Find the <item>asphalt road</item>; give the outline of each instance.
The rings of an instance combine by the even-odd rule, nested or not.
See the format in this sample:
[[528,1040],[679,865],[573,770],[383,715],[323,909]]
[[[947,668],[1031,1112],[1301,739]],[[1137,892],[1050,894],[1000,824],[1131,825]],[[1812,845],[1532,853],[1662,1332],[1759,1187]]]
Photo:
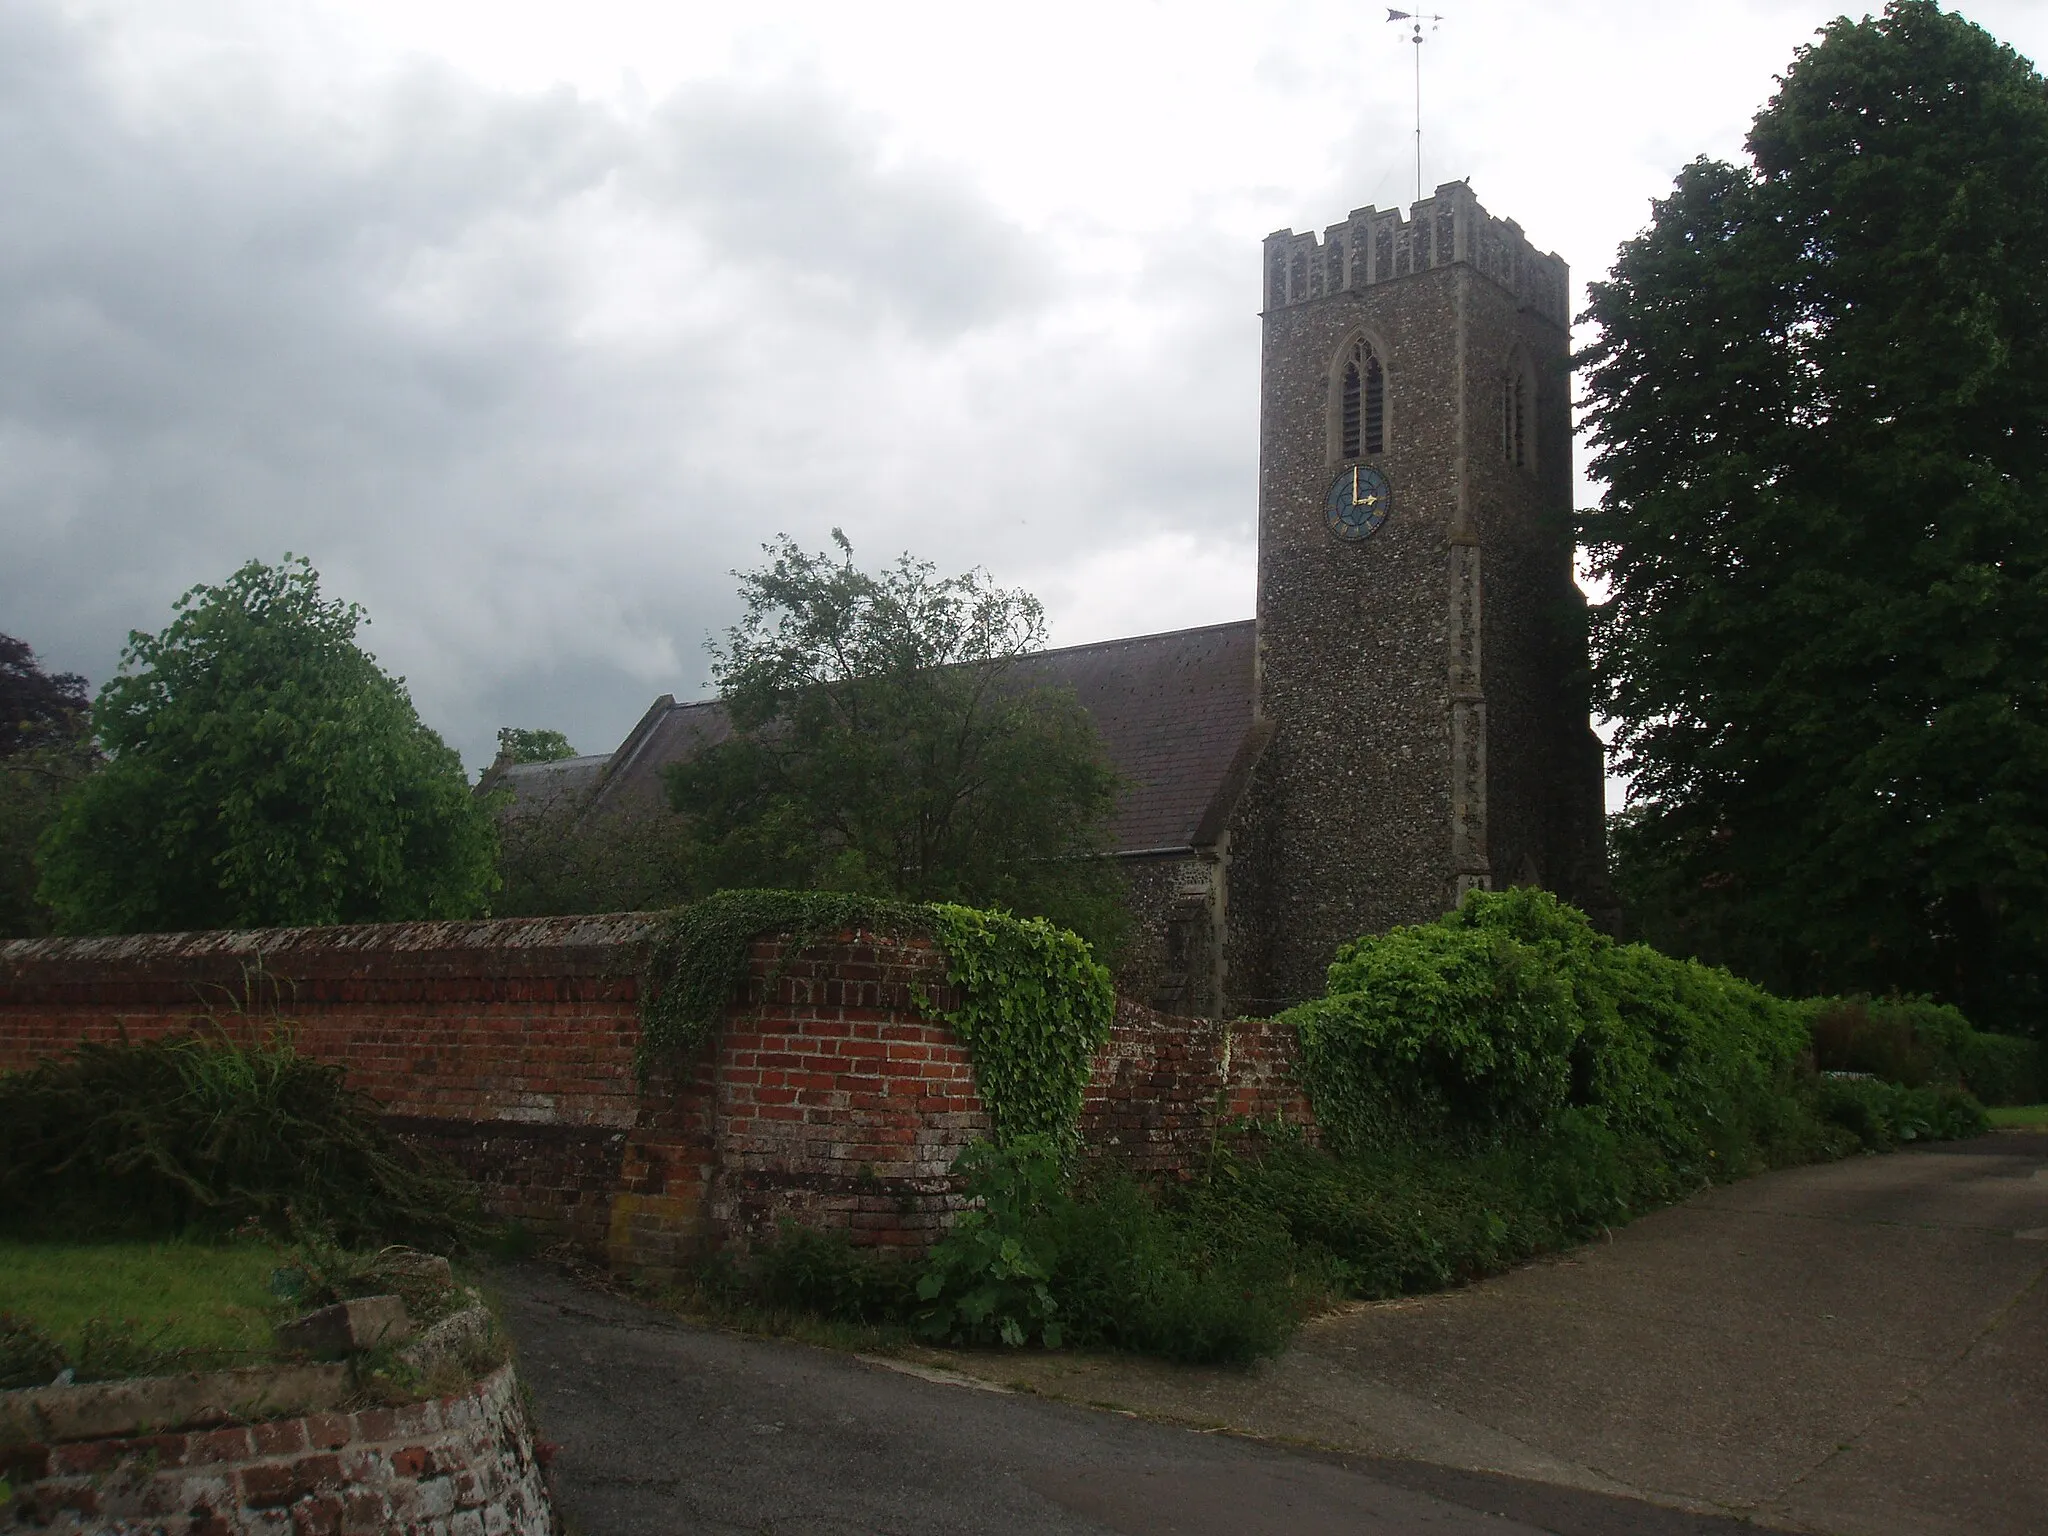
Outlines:
[[1435,1536],[1730,1536],[1756,1527],[1590,1492],[1412,1462],[1294,1452],[1234,1436],[1202,1433],[959,1381],[937,1380],[823,1350],[692,1326],[533,1265],[497,1277],[543,1438],[554,1442],[559,1505],[577,1536],[672,1536],[696,1532],[783,1536],[853,1533],[997,1533],[1014,1536],[1115,1532],[1229,1536],[1425,1533]]

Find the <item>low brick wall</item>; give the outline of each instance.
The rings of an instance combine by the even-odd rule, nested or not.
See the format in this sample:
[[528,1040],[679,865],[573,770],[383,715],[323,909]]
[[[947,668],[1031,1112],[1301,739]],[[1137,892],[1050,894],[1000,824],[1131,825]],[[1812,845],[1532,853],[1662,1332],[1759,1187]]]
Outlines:
[[0,944],[0,1070],[23,1068],[85,1040],[142,1039],[207,1026],[248,1041],[286,1027],[304,1054],[347,1067],[351,1084],[370,1093],[401,1127],[449,1153],[482,1183],[492,1210],[594,1251],[608,1243],[617,1191],[637,1140],[674,1141],[669,1103],[643,1094],[632,1065],[639,1034],[637,965],[650,928],[644,916],[432,923],[27,941]]
[[[305,1054],[343,1065],[400,1129],[447,1154],[479,1181],[493,1212],[631,1267],[670,1269],[712,1244],[754,1242],[784,1219],[848,1229],[860,1242],[923,1245],[961,1204],[948,1172],[959,1149],[990,1128],[963,1043],[918,1004],[954,1007],[943,956],[928,940],[845,933],[790,955],[780,941],[759,941],[714,1048],[684,1066],[637,1077],[639,978],[652,919],[630,915],[9,943],[0,946],[0,1070],[23,1068],[87,1039],[144,1038],[204,1026],[249,1040],[286,1027]],[[1081,1130],[1090,1147],[1157,1172],[1186,1166],[1207,1150],[1219,1120],[1240,1116],[1308,1124],[1308,1107],[1292,1084],[1292,1033],[1266,1022],[1182,1020],[1124,1001],[1088,1088]]]
[[1164,1014],[1120,998],[1110,1040],[1096,1060],[1082,1110],[1081,1131],[1085,1144],[1143,1171],[1182,1171],[1209,1149],[1219,1126],[1241,1120],[1312,1127],[1313,1111],[1293,1075],[1298,1046],[1291,1028],[1265,1020],[1192,1020]]
[[0,1530],[55,1536],[378,1536],[401,1531],[427,1536],[550,1536],[557,1529],[512,1367],[506,1364],[461,1394],[394,1408],[315,1413],[255,1423],[77,1440],[0,1445],[0,1470],[13,1482],[15,1499],[0,1511]]

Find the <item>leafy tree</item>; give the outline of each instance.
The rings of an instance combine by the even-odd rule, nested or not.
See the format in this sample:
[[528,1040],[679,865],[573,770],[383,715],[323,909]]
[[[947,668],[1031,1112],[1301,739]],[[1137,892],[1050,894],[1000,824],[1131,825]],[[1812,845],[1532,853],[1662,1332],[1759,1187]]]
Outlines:
[[1611,586],[1595,618],[1595,662],[1638,800],[1617,842],[1647,936],[1704,951],[1781,990],[1902,989],[1940,994],[1985,1021],[2038,1023],[2048,945],[2048,86],[2026,61],[1975,26],[1925,0],[1896,0],[1879,19],[1837,21],[1797,57],[1748,137],[1749,165],[1695,161],[1591,296],[1588,401],[1604,501],[1585,523],[1595,569]]
[[492,911],[501,917],[654,910],[683,904],[701,893],[695,875],[694,845],[680,819],[671,815],[590,814],[590,791],[565,792],[539,805],[502,816],[499,824],[501,889],[492,901]]
[[43,897],[69,932],[109,932],[462,917],[479,911],[494,883],[495,839],[488,808],[472,798],[457,754],[419,721],[404,687],[355,644],[363,609],[321,597],[318,575],[302,557],[280,566],[248,563],[219,587],[195,586],[178,601],[174,621],[157,635],[131,633],[120,673],[101,689],[93,720],[110,762],[75,791],[43,842]]
[[53,821],[66,794],[96,765],[85,680],[77,674],[44,672],[26,642],[0,634],[0,938],[38,935],[49,929],[49,914],[34,899],[40,876],[34,859],[38,840]]
[[527,729],[506,727],[498,731],[499,762],[514,764],[548,763],[576,757],[578,753],[562,732],[546,729]]
[[48,674],[39,665],[28,643],[0,633],[0,758],[11,758],[35,748],[75,737],[88,712],[85,678],[73,673]]
[[833,530],[839,556],[807,553],[787,538],[765,547],[771,561],[740,578],[746,616],[716,651],[714,672],[733,725],[732,738],[666,771],[671,805],[687,819],[697,889],[754,885],[830,889],[1003,907],[1053,919],[1113,948],[1121,923],[1118,877],[1102,853],[1119,782],[1101,755],[1091,721],[1070,693],[1026,686],[1017,663],[1045,643],[1043,608],[1029,593],[998,588],[981,571],[940,579],[931,564],[905,556],[877,575],[858,570],[845,534]]

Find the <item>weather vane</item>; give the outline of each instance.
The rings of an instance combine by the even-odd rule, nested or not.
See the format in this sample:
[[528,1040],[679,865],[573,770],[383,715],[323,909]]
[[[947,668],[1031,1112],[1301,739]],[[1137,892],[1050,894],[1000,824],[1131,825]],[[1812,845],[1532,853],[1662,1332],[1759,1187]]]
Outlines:
[[1389,8],[1387,18],[1389,24],[1408,19],[1413,25],[1411,40],[1415,47],[1415,140],[1416,162],[1416,201],[1421,201],[1423,194],[1422,159],[1422,136],[1420,106],[1420,78],[1421,50],[1425,39],[1422,24],[1425,20],[1431,23],[1431,32],[1435,31],[1446,17],[1439,14],[1413,13]]

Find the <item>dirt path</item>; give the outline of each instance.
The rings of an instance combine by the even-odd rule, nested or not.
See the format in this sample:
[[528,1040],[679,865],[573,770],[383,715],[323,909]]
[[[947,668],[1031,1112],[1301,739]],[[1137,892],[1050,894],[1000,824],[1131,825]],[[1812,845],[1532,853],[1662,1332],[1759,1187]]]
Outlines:
[[2008,1132],[1961,1144],[1773,1174],[1710,1192],[1563,1258],[1446,1295],[1357,1308],[1313,1325],[1286,1357],[1246,1375],[1096,1357],[947,1355],[934,1362],[1053,1397],[1349,1452],[1534,1479],[1844,1536],[2042,1536],[2048,1512],[2048,1134]]

